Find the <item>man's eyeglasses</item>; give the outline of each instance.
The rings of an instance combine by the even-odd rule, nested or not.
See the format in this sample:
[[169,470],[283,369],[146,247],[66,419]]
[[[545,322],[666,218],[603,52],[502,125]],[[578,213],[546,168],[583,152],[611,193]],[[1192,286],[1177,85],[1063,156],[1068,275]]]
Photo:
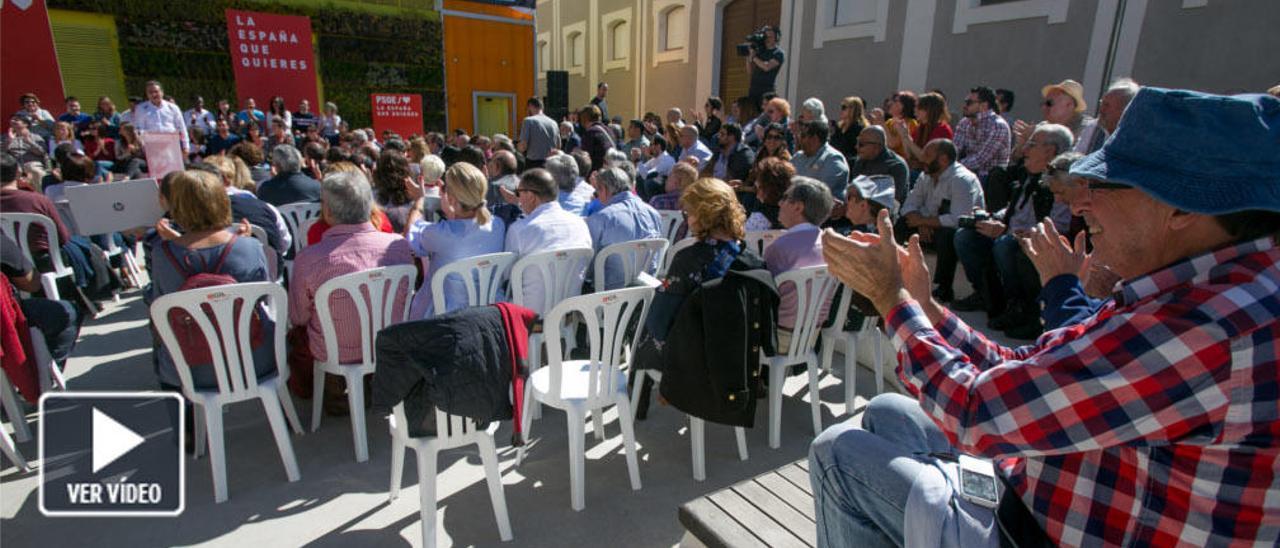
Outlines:
[[963,103],[966,105],[969,105],[977,103],[979,101],[972,99],[965,99]]
[[1048,99],[1043,102],[1043,106],[1047,108],[1049,108],[1053,107],[1055,103],[1052,99]]
[[531,189],[525,188],[519,188],[519,187],[515,189],[515,193],[518,197],[521,193],[526,192],[535,192]]
[[1093,180],[1089,180],[1087,184],[1089,190],[1125,190],[1134,188],[1130,185],[1121,183]]
[[880,146],[882,143],[870,141],[857,141],[857,147],[870,146]]

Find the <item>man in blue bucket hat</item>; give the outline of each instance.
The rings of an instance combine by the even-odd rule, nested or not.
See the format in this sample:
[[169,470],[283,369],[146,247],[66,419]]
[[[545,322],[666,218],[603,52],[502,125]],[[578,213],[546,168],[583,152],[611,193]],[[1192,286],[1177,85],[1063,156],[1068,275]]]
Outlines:
[[[809,454],[820,546],[866,546],[925,543],[954,546],[1128,545],[1274,545],[1280,537],[1280,267],[1280,250],[1272,239],[1280,230],[1280,99],[1264,95],[1217,96],[1188,91],[1144,88],[1137,94],[1104,147],[1073,165],[1071,173],[1088,181],[1089,199],[1073,205],[1088,223],[1095,255],[1121,277],[1109,302],[1078,324],[1046,332],[1031,346],[1006,349],[987,340],[931,298],[927,268],[915,237],[903,248],[892,241],[892,224],[881,214],[877,234],[824,235],[824,254],[833,273],[852,289],[868,297],[883,316],[900,356],[899,374],[915,398],[885,394],[871,400],[859,427],[836,425],[816,439]],[[959,453],[993,460],[999,495],[984,498],[982,475],[956,471]]]

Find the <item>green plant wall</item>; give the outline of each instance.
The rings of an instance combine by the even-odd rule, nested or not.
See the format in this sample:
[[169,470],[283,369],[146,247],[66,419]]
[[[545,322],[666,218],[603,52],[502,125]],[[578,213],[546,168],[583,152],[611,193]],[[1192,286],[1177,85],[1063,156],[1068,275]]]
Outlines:
[[194,95],[202,95],[210,107],[223,97],[238,105],[228,43],[224,9],[231,8],[311,17],[322,100],[336,103],[343,118],[356,128],[371,125],[369,94],[376,92],[423,94],[426,130],[443,130],[445,109],[442,67],[442,27],[436,12],[405,10],[389,13],[385,6],[367,11],[321,0],[304,4],[239,0],[47,0],[48,8],[109,14],[115,18],[126,88],[130,94],[142,95],[143,83],[154,78],[164,83],[166,91],[184,104]]

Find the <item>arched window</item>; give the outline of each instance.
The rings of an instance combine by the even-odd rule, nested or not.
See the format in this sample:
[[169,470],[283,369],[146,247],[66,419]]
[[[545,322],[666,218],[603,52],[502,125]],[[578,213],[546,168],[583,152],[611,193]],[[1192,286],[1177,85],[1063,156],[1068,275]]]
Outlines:
[[617,21],[609,27],[607,35],[608,36],[607,47],[607,59],[613,61],[620,61],[629,58],[630,32],[630,27],[627,21]]
[[567,37],[566,44],[567,59],[569,67],[582,67],[585,61],[585,41],[581,32],[574,32]]
[[658,20],[658,33],[659,39],[658,48],[659,52],[663,52],[684,49],[688,41],[688,28],[687,11],[683,5],[675,5],[659,13]]
[[538,71],[543,72],[552,69],[550,45],[547,40],[543,39],[537,42],[537,55]]

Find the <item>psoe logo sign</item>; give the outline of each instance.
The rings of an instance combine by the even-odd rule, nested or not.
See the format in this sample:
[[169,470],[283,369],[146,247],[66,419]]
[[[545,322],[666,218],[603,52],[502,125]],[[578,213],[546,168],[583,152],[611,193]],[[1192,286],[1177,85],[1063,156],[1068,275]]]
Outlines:
[[181,515],[185,504],[185,465],[183,457],[185,406],[180,395],[171,393],[131,392],[51,392],[42,396],[39,403],[40,415],[39,451],[41,462],[39,482],[39,509],[45,516],[160,517]]

